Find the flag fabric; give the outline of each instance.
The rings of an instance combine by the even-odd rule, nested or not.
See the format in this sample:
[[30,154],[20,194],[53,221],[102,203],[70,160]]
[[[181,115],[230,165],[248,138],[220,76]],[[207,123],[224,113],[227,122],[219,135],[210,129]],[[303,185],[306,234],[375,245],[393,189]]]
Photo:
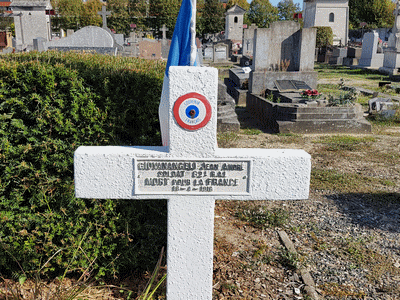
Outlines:
[[169,82],[168,75],[170,66],[197,66],[197,54],[196,39],[196,0],[182,0],[182,2],[176,23],[170,47],[164,79],[159,111],[160,126],[163,146],[169,146],[169,123],[168,119],[169,113]]

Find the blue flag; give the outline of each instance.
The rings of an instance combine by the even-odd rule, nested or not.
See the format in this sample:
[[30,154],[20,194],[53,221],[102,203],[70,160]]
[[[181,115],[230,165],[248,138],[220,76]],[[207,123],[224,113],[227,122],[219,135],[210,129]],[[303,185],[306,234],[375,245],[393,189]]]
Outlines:
[[159,116],[162,141],[163,146],[169,146],[169,119],[168,117],[170,112],[169,85],[169,81],[168,74],[170,66],[197,66],[197,50],[195,38],[196,32],[196,0],[182,0],[181,6],[176,23],[172,39],[165,73],[161,98],[159,109]]
[[196,32],[195,28],[196,20],[196,1],[190,0],[183,0],[181,6],[177,19],[171,43],[166,69],[166,74],[168,77],[168,71],[170,66],[197,66],[196,60],[197,50],[195,40],[195,36]]

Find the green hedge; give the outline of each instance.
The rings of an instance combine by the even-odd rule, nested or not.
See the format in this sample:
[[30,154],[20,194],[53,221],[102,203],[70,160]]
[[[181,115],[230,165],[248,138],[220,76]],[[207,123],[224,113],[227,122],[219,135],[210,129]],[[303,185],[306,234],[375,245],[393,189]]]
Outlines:
[[[141,201],[80,199],[74,198],[73,172],[73,153],[79,145],[160,145],[158,109],[165,63],[136,59],[84,54],[49,52],[33,53],[0,56],[0,275],[7,276],[24,272],[32,273],[40,270],[41,275],[55,276],[67,269],[81,271],[93,263],[98,276],[108,276],[152,267],[166,241],[166,201]],[[47,260],[57,253],[42,269]]]
[[319,26],[314,27],[317,29],[316,38],[316,47],[319,48],[330,46],[333,44],[333,32],[331,27]]

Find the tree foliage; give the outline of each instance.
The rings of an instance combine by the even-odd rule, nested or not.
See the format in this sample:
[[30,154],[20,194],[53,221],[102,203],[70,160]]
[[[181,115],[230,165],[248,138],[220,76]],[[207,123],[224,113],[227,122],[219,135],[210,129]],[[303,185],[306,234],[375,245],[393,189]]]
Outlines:
[[150,15],[149,24],[153,29],[158,30],[165,24],[169,30],[167,33],[168,36],[172,36],[173,31],[179,11],[181,3],[181,0],[151,0],[149,7]]
[[225,22],[225,10],[219,0],[205,0],[203,5],[199,8],[199,12],[200,16],[198,19],[197,24],[199,31],[199,33],[203,35],[207,33],[216,33],[224,30]]
[[268,0],[253,0],[250,4],[249,10],[247,14],[247,18],[248,22],[256,24],[259,28],[263,28],[267,27],[272,23],[278,20],[278,9],[271,4]]
[[384,27],[389,28],[393,26],[394,21],[394,17],[393,12],[395,8],[395,4],[390,0],[349,0],[350,18],[349,16],[351,27],[354,28],[359,28],[361,22],[366,22],[370,28],[377,28]]
[[80,0],[59,0],[51,2],[54,9],[59,13],[59,17],[52,20],[56,27],[66,29],[71,29],[76,30],[89,25],[98,26],[101,24],[101,17],[97,14],[101,9],[102,3],[98,0],[89,0],[84,3]]
[[112,15],[108,17],[107,23],[109,28],[113,30],[117,33],[123,33],[127,35],[129,34],[131,20],[128,9],[129,5],[129,0],[107,0],[107,10],[111,11]]
[[279,19],[282,20],[293,20],[293,16],[295,13],[300,12],[300,6],[297,2],[296,4],[292,1],[294,0],[282,0],[277,4]]

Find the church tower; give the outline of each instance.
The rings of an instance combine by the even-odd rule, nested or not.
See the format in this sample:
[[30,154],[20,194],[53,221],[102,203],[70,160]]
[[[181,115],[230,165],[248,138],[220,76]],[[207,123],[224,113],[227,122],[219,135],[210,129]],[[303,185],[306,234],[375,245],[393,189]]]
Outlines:
[[334,39],[334,44],[346,46],[348,41],[349,21],[349,11],[348,0],[303,0],[303,12],[304,28],[308,28],[316,26],[328,26],[332,28]]
[[226,17],[225,22],[225,39],[228,39],[234,41],[242,41],[243,31],[243,18],[246,11],[246,10],[237,5],[234,5],[234,6],[227,10],[226,14],[225,12]]

